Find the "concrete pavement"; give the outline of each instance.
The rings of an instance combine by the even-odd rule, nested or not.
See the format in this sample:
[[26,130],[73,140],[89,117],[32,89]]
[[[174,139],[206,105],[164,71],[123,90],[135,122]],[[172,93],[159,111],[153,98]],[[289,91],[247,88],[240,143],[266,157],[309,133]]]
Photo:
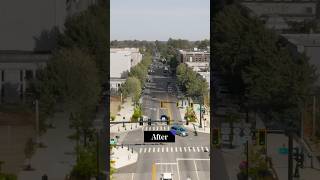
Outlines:
[[25,171],[21,170],[18,174],[18,180],[34,180],[41,179],[42,174],[47,174],[49,180],[60,180],[64,179],[66,175],[70,173],[75,162],[76,158],[74,150],[75,145],[75,141],[68,138],[68,136],[72,134],[73,130],[69,128],[69,121],[67,113],[57,113],[54,117],[53,121],[56,128],[54,129],[48,129],[46,133],[41,137],[41,141],[48,147],[44,148],[38,148],[35,154],[31,159],[31,166],[36,170],[32,171]]
[[138,159],[138,153],[135,151],[131,151],[129,148],[129,150],[125,147],[122,148],[118,146],[119,147],[113,148],[112,147],[111,155],[110,159],[115,161],[114,167],[117,169],[128,165],[136,163],[136,162]]

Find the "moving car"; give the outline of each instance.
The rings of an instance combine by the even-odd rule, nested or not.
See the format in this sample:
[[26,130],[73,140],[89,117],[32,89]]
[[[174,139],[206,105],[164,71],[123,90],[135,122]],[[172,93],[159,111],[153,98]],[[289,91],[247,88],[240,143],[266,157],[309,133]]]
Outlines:
[[162,176],[161,177],[160,180],[173,180],[172,175],[174,174],[172,173],[164,173],[160,175]]
[[177,135],[181,136],[185,137],[183,136],[188,136],[188,132],[187,132],[186,128],[185,128],[180,125],[174,125],[170,128],[173,130],[175,130]]

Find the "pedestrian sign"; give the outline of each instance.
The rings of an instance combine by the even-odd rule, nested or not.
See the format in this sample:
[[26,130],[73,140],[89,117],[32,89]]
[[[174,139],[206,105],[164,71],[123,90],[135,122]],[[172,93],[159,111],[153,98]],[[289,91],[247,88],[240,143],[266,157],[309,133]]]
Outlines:
[[110,145],[116,145],[117,143],[117,141],[116,140],[112,138],[111,140],[110,138]]
[[287,155],[288,153],[288,148],[284,147],[282,147],[278,149],[278,153],[282,155]]

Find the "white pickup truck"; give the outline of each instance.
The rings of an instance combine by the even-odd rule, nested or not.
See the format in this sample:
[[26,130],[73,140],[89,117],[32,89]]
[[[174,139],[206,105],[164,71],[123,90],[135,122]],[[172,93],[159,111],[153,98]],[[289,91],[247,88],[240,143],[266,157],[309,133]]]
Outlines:
[[173,177],[173,173],[162,173],[161,176],[160,180],[173,180],[172,175]]

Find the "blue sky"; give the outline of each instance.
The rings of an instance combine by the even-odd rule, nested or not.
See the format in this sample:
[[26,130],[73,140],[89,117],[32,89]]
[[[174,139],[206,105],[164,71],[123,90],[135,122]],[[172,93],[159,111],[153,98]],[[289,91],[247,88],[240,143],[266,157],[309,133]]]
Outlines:
[[209,39],[210,33],[210,0],[111,0],[110,7],[111,21],[110,25],[111,33],[111,40],[168,40],[170,37],[175,39],[180,38],[180,39],[197,40]]

